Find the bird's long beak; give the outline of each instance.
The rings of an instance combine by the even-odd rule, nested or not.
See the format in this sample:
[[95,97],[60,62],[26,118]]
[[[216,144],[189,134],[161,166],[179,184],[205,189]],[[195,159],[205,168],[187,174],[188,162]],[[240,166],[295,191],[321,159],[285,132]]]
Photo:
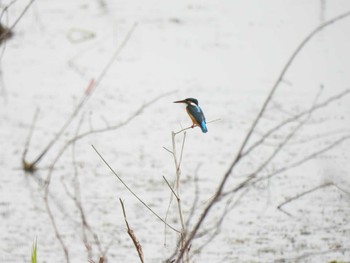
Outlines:
[[186,100],[180,100],[179,101],[175,101],[172,103],[186,103]]

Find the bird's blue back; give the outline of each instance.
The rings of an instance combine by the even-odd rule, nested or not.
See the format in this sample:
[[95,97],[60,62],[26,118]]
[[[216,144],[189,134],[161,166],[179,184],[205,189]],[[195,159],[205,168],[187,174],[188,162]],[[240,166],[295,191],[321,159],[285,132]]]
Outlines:
[[203,133],[206,133],[208,130],[206,124],[206,122],[204,114],[200,107],[196,105],[188,105],[186,109],[187,109],[187,111],[195,120],[200,127]]

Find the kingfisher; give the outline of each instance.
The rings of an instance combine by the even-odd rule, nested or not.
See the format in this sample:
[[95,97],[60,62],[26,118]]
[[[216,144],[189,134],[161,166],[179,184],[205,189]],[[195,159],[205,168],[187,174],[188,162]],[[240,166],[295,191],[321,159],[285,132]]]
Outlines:
[[176,103],[184,103],[188,106],[186,106],[186,110],[193,123],[192,127],[193,129],[195,125],[198,125],[201,129],[203,133],[206,133],[208,131],[204,114],[202,110],[199,106],[198,104],[198,100],[194,98],[185,98],[187,99],[176,101],[173,102]]

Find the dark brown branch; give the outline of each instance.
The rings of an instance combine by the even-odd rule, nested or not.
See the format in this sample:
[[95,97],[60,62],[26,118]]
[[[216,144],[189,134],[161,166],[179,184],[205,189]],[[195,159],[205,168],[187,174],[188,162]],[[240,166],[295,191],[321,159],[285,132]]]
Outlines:
[[0,42],[7,38],[10,33],[11,35],[11,33],[15,27],[28,10],[35,0],[31,0],[25,7],[19,16],[15,21],[12,26],[5,30],[0,36]]
[[125,222],[127,227],[127,231],[129,235],[133,242],[136,249],[141,262],[142,263],[144,263],[144,257],[143,253],[142,248],[134,232],[130,227],[127,220],[125,209],[123,202],[121,199],[119,199],[121,204],[124,217]]

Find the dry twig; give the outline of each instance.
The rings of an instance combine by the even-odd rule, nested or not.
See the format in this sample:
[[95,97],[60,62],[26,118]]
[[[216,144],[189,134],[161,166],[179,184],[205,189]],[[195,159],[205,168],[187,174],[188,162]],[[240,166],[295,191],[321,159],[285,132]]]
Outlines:
[[[172,197],[175,196],[177,203],[179,218],[181,225],[181,230],[179,242],[181,250],[185,248],[183,247],[186,237],[186,227],[183,215],[182,205],[180,195],[180,183],[181,169],[180,169],[183,156],[184,147],[186,138],[186,130],[190,128],[186,128],[182,130],[183,132],[183,136],[179,158],[177,155],[176,144],[175,138],[178,133],[172,132],[172,152],[164,147],[168,152],[172,154],[174,160],[175,170],[175,180],[173,188],[164,176],[163,177],[173,194],[170,198],[168,208],[166,213],[165,222],[167,219],[170,208],[172,201]],[[186,262],[189,262],[188,253],[186,253]],[[166,224],[165,226],[165,240],[166,238]],[[188,249],[185,250],[188,251]]]
[[291,214],[283,209],[281,208],[285,205],[302,197],[309,194],[314,192],[320,189],[333,185],[333,183],[332,182],[328,182],[323,184],[322,184],[304,192],[297,195],[291,198],[289,198],[279,205],[278,205],[277,209],[286,214],[289,216],[293,216]]
[[127,227],[127,231],[129,235],[133,242],[136,249],[141,262],[142,263],[144,263],[144,257],[143,253],[142,248],[134,232],[130,227],[127,220],[125,209],[123,202],[121,199],[119,199],[122,207],[124,218]]
[[35,160],[28,164],[35,168],[38,163],[58,140],[62,135],[63,133],[68,127],[75,118],[80,111],[96,89],[99,85],[110,68],[123,49],[126,45],[135,29],[137,25],[136,22],[129,31],[123,41],[112,56],[100,73],[96,80],[92,79],[89,83],[80,101],[70,116],[66,121],[59,131],[38,156]]
[[35,170],[35,166],[32,164],[26,162],[26,155],[28,151],[30,143],[35,125],[39,113],[39,109],[37,108],[35,112],[31,127],[27,138],[22,156],[22,166],[25,172],[34,172]]
[[246,156],[247,155],[253,151],[254,149],[263,144],[266,139],[279,130],[283,127],[284,127],[288,124],[299,120],[303,117],[307,115],[309,115],[316,111],[328,106],[330,104],[341,99],[350,94],[350,89],[346,89],[346,90],[327,99],[323,102],[319,103],[315,103],[312,107],[306,110],[292,116],[282,121],[274,127],[269,130],[262,135],[260,139],[253,144],[246,150],[242,153],[242,157]]
[[[12,26],[6,29],[0,36],[0,42],[7,38],[10,33],[11,35],[11,33],[16,25],[17,25],[22,18],[29,9],[31,5],[32,5],[35,0],[31,0],[25,7],[22,11],[18,18],[15,21],[12,25]],[[4,9],[7,9],[11,4],[6,8]]]
[[59,231],[56,221],[55,217],[51,209],[48,199],[48,194],[49,193],[45,194],[44,199],[45,208],[49,216],[49,218],[54,229],[55,235],[61,246],[64,253],[65,258],[67,263],[70,263],[69,251],[67,247],[64,242],[63,238]]
[[330,143],[326,146],[310,154],[305,156],[299,160],[296,161],[288,165],[282,167],[263,177],[257,179],[255,182],[258,182],[269,179],[281,173],[301,165],[333,149],[337,146],[343,143],[348,140],[350,140],[350,135],[348,134]]
[[110,170],[118,179],[131,194],[141,203],[154,215],[161,221],[165,224],[170,228],[176,232],[180,233],[180,231],[173,227],[169,224],[163,219],[152,209],[130,188],[121,178],[108,163],[93,145],[92,146],[93,148],[98,155],[105,164]]

